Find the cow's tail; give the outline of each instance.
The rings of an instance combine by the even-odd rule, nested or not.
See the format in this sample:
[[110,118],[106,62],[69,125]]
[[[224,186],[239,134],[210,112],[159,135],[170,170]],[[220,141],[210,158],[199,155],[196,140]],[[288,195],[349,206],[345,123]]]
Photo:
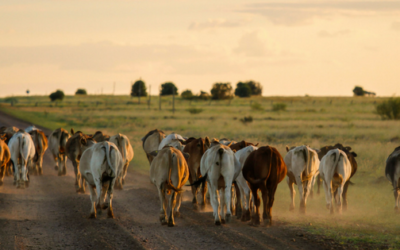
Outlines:
[[343,180],[343,176],[339,175],[341,174],[336,173],[337,167],[338,169],[338,164],[342,156],[339,150],[337,149],[335,149],[334,152],[334,154],[332,154],[333,161],[333,165],[331,168],[331,172],[330,176],[332,177],[332,184],[334,184],[338,185],[342,184]]
[[25,157],[23,150],[24,147],[26,143],[26,138],[21,136],[18,136],[19,145],[21,160],[21,165],[24,166],[26,165],[27,161],[27,157]]
[[33,131],[32,135],[33,134],[35,134],[35,141],[37,142],[33,144],[37,144],[35,146],[35,155],[33,161],[36,162],[39,160],[39,153],[42,152],[42,144],[40,138],[39,140],[39,135],[40,135],[37,131]]
[[112,173],[110,177],[116,177],[116,167],[113,163],[112,157],[113,150],[115,150],[109,143],[105,143],[104,147],[105,147],[106,152],[106,156],[107,162],[112,172]]
[[170,189],[174,190],[176,192],[182,192],[182,189],[179,189],[175,187],[172,183],[171,178],[172,169],[173,165],[173,161],[174,155],[171,149],[169,151],[169,166],[168,175],[167,184],[167,188]]
[[127,155],[126,144],[124,139],[122,135],[120,134],[118,134],[119,138],[119,143],[122,148],[121,153],[122,153],[122,157],[124,161],[124,165],[127,161]]

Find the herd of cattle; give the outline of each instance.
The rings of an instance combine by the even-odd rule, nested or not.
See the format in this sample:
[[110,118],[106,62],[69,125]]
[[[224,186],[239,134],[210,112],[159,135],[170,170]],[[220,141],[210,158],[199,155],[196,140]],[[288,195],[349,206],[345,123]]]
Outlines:
[[[143,148],[150,164],[150,180],[157,188],[161,205],[159,218],[162,225],[174,226],[174,216],[179,216],[183,186],[189,180],[193,197],[193,209],[205,208],[208,198],[213,210],[215,225],[228,222],[233,214],[243,221],[250,221],[254,226],[261,223],[259,189],[263,199],[263,218],[265,225],[271,225],[272,221],[271,211],[277,186],[286,177],[291,196],[290,211],[295,209],[294,199],[295,195],[294,183],[298,186],[300,198],[300,212],[305,213],[308,196],[313,196],[313,188],[316,181],[319,193],[322,179],[327,207],[333,214],[335,205],[338,213],[347,208],[347,193],[351,178],[357,171],[356,153],[341,144],[314,149],[304,145],[290,148],[286,147],[287,153],[284,159],[275,147],[267,146],[258,147],[252,143],[244,141],[239,142],[205,138],[187,138],[175,133],[166,136],[163,131],[156,129],[149,132],[142,138]],[[85,187],[89,186],[91,205],[90,218],[96,218],[96,210],[108,209],[108,217],[113,217],[112,200],[114,187],[122,190],[129,165],[134,156],[133,149],[127,136],[120,134],[109,136],[99,131],[92,135],[86,135],[80,131],[74,132],[73,128],[70,133],[62,128],[57,129],[47,136],[38,128],[31,126],[24,130],[14,127],[0,127],[0,185],[3,185],[4,176],[14,174],[14,184],[19,188],[24,188],[29,185],[29,173],[43,175],[42,163],[44,153],[48,147],[54,159],[58,176],[67,175],[66,160],[70,159],[73,165],[75,176],[75,188],[77,192],[85,193]],[[394,187],[395,210],[398,211],[400,196],[400,146],[387,158],[385,174]],[[197,198],[199,190],[201,198],[199,204]],[[169,202],[165,196],[169,194]]]

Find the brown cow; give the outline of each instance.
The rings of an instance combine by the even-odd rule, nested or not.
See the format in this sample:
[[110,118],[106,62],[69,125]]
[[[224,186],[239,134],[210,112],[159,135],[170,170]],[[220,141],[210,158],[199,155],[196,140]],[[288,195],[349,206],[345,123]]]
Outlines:
[[[190,138],[186,141],[186,145],[183,151],[187,153],[191,156],[188,161],[189,175],[189,181],[191,185],[201,177],[200,170],[200,164],[201,158],[206,150],[210,147],[210,141],[208,137],[204,138],[206,139],[200,138],[196,139],[194,138]],[[193,204],[193,208],[197,210],[198,206],[197,197],[198,187],[194,186],[191,186],[192,190],[193,198],[192,202]],[[205,182],[202,186],[201,191],[202,198],[201,201],[201,207],[204,208],[206,203],[205,204],[206,200],[207,186]]]
[[[318,154],[319,159],[321,160],[322,158],[329,150],[334,149],[339,149],[345,152],[347,157],[350,162],[351,166],[351,174],[349,180],[345,183],[342,196],[343,198],[343,210],[346,211],[347,207],[347,191],[350,184],[352,184],[350,180],[353,177],[357,170],[358,166],[357,162],[355,158],[358,155],[354,152],[351,152],[352,147],[346,146],[346,147],[339,143],[338,143],[333,146],[326,146],[321,148],[319,153]],[[318,187],[317,194],[319,194],[320,185],[321,181],[319,175],[317,178],[317,185]],[[336,196],[336,191],[334,195]]]
[[260,214],[259,210],[260,204],[260,199],[258,195],[258,189],[261,189],[264,208],[263,217],[265,225],[272,225],[272,219],[271,212],[274,201],[274,196],[278,185],[285,177],[287,173],[287,167],[282,157],[276,148],[268,146],[263,146],[250,154],[244,164],[242,172],[244,177],[248,182],[254,198],[254,205],[256,209],[255,214],[253,214],[253,225],[260,225]]
[[95,144],[97,142],[92,138],[84,134],[80,130],[75,133],[73,129],[70,130],[72,135],[68,140],[66,146],[66,152],[68,157],[72,162],[76,179],[75,182],[76,191],[79,193],[85,193],[85,180],[81,176],[79,170],[79,166],[80,158],[83,152],[89,147]]
[[11,155],[9,149],[7,145],[4,141],[3,138],[5,137],[1,137],[0,140],[0,186],[4,185],[3,184],[4,177],[8,164],[10,161]]
[[142,145],[147,157],[150,164],[150,165],[154,158],[155,157],[149,153],[151,153],[158,150],[159,145],[161,142],[166,136],[164,132],[160,130],[156,129],[151,131],[150,131],[141,139],[143,143]]
[[232,150],[236,150],[237,151],[244,148],[248,146],[256,146],[256,148],[259,144],[260,143],[254,144],[243,140],[240,142],[238,142],[230,145],[230,147]]
[[89,136],[91,137],[97,142],[109,141],[110,137],[109,135],[103,134],[103,132],[101,131],[96,131],[94,135],[93,136]]
[[43,158],[44,154],[48,147],[48,140],[46,136],[43,131],[39,130],[33,130],[28,133],[31,135],[35,148],[35,156],[32,163],[33,173],[33,174],[37,174],[42,175],[43,173],[42,164],[43,166]]

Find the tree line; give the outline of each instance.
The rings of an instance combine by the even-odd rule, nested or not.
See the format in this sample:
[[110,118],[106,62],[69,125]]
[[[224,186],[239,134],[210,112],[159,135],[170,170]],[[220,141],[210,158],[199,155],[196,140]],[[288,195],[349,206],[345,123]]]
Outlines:
[[[238,82],[234,91],[230,82],[222,82],[214,83],[209,93],[205,91],[201,91],[198,95],[193,94],[193,93],[190,89],[185,90],[181,93],[181,97],[188,100],[197,99],[205,100],[210,99],[216,100],[231,99],[235,96],[242,97],[261,96],[262,92],[262,87],[260,83],[251,80],[244,82]],[[133,97],[145,97],[148,95],[146,86],[145,82],[141,78],[132,84],[131,93],[130,95]],[[167,82],[161,85],[160,95],[163,96],[170,95],[174,95],[179,96],[178,89],[174,83],[170,82]]]

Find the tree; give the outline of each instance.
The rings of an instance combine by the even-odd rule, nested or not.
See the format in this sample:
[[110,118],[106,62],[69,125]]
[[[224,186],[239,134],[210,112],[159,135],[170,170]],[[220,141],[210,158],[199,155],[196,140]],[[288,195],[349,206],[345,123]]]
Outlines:
[[229,99],[233,98],[232,91],[232,87],[230,83],[215,83],[212,88],[211,91],[211,93],[212,99],[216,100],[225,99]]
[[87,95],[87,93],[86,89],[77,89],[77,92],[76,90],[75,95]]
[[64,97],[65,96],[63,91],[62,90],[58,90],[54,92],[49,95],[49,99],[50,97],[51,101],[55,101],[58,100],[62,101]]
[[210,94],[204,91],[200,91],[200,95],[197,97],[201,100],[209,100],[210,98]]
[[240,82],[236,84],[238,85],[237,86],[235,90],[235,95],[241,97],[250,97],[251,95],[251,89],[249,85],[245,83]]
[[131,94],[132,97],[138,97],[140,92],[140,96],[147,96],[147,94],[145,82],[140,79],[139,79],[132,85]]
[[178,95],[178,90],[174,83],[170,82],[165,82],[167,83],[162,84],[161,94],[162,96],[167,95],[174,95],[172,94]]
[[358,86],[354,86],[356,87],[353,89],[354,96],[364,96],[365,92],[362,87]]
[[251,95],[257,95],[261,96],[262,92],[262,87],[260,83],[258,82],[256,82],[251,80],[246,82],[245,83],[250,87],[251,91]]
[[181,97],[184,99],[189,100],[193,99],[194,96],[191,90],[186,90],[181,93]]

